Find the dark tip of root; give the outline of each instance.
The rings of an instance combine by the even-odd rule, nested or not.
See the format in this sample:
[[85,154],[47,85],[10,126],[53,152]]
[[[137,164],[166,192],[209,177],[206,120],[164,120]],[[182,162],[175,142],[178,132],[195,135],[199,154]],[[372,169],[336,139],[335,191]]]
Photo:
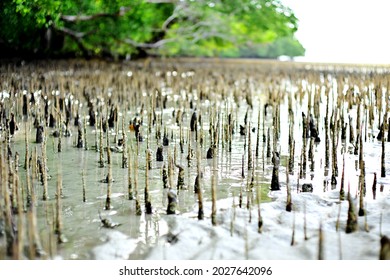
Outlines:
[[176,214],[177,200],[177,196],[176,192],[172,189],[170,189],[167,194],[168,199],[167,214],[169,214],[167,215]]
[[157,148],[156,157],[156,161],[162,162],[164,159],[163,152],[163,148],[164,147],[160,146]]
[[382,260],[390,260],[390,239],[386,236],[382,236],[381,241],[380,239],[381,246],[379,259]]

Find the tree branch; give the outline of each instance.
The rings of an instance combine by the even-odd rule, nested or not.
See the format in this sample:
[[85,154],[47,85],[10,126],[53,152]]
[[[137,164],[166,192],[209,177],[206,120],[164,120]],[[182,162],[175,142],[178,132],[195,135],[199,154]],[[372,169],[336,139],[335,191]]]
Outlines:
[[82,52],[84,56],[89,56],[89,52],[85,47],[82,41],[82,38],[87,35],[87,33],[79,32],[75,31],[65,27],[62,27],[54,26],[55,29],[59,31],[73,39],[75,41],[79,48]]
[[131,8],[129,7],[121,7],[118,12],[112,13],[99,13],[92,15],[61,15],[60,18],[64,21],[69,22],[73,22],[88,21],[106,17],[111,18],[120,17],[125,15]]
[[77,40],[79,40],[85,36],[86,34],[83,32],[78,32],[71,29],[65,27],[61,27],[55,26],[55,29],[59,31],[60,31],[66,35],[67,35]]
[[178,17],[176,12],[178,8],[178,6],[177,6],[171,15],[166,19],[162,25],[161,29],[164,31],[167,31],[169,24],[172,22]]
[[153,49],[161,47],[166,44],[177,40],[177,38],[166,38],[168,39],[163,39],[153,43],[143,43],[137,42],[133,40],[129,39],[125,39],[122,41],[133,46],[136,47],[148,49]]

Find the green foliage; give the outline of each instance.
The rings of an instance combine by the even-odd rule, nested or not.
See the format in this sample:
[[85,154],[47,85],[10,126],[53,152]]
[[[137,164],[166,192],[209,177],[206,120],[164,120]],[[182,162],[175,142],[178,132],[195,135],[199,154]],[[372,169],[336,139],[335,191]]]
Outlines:
[[242,51],[250,45],[269,43],[284,37],[292,37],[297,28],[297,19],[291,10],[276,0],[181,0],[162,1],[154,0],[115,0],[111,1],[97,0],[2,0],[0,4],[0,21],[2,28],[0,32],[0,44],[10,49],[17,47],[22,51],[44,53],[52,53],[56,51],[63,54],[68,52],[83,55],[107,55],[121,56],[139,54],[209,56],[222,55],[232,57],[241,55]]
[[293,58],[293,57],[302,56],[305,54],[305,50],[298,40],[291,36],[287,37],[283,37],[276,40],[274,42],[262,44],[248,45],[240,48],[238,56],[243,57],[250,57],[255,58],[253,57],[268,58],[277,58],[281,56],[287,56]]

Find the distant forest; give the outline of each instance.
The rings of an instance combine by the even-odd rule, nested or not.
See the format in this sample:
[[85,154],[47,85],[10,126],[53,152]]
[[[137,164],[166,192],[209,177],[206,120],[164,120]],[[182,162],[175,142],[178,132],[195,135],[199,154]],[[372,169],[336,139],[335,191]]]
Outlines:
[[232,57],[276,58],[280,56],[296,57],[304,55],[305,49],[294,36],[298,28],[298,20],[291,9],[285,6],[279,0],[115,0],[111,1],[97,0],[1,0],[0,5],[0,53],[2,57],[20,56],[43,57],[109,57],[121,59],[153,56]]

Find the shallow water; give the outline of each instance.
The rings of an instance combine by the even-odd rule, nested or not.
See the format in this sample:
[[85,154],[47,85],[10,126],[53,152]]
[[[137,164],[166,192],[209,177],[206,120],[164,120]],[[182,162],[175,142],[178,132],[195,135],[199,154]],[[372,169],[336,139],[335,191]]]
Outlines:
[[[43,190],[39,183],[35,184],[38,201],[37,207],[40,220],[40,232],[43,240],[47,239],[50,228],[46,221],[46,217],[53,215],[55,202],[57,175],[61,174],[63,185],[63,214],[64,234],[68,241],[60,246],[59,253],[62,258],[69,259],[87,259],[94,258],[91,249],[105,241],[105,233],[110,230],[102,227],[98,214],[100,210],[103,217],[110,217],[113,221],[122,224],[116,229],[134,239],[139,248],[130,258],[141,258],[148,248],[157,242],[158,237],[167,233],[167,226],[164,221],[160,219],[161,215],[166,215],[167,202],[166,197],[167,191],[163,189],[163,185],[161,172],[163,163],[153,160],[152,168],[149,172],[149,184],[153,210],[153,215],[135,216],[135,201],[129,201],[127,194],[128,181],[127,174],[127,168],[121,168],[121,153],[112,153],[112,168],[113,176],[111,205],[112,209],[108,211],[104,211],[107,189],[107,183],[100,182],[107,176],[108,167],[98,168],[99,153],[91,149],[87,150],[75,148],[75,138],[62,138],[63,148],[61,153],[57,152],[57,138],[49,137],[47,148],[48,166],[50,174],[48,200],[44,201],[40,200]],[[227,157],[223,157],[218,166],[219,174],[217,199],[222,199],[238,195],[241,189],[247,185],[246,179],[241,178],[242,153],[244,137],[236,136],[233,152]],[[197,196],[193,191],[196,174],[196,165],[193,158],[190,168],[186,170],[185,182],[188,190],[179,191],[177,213],[183,213],[191,211],[197,204]],[[210,186],[212,167],[212,160],[204,157],[202,162],[204,173],[204,191],[203,198],[205,202],[211,200]],[[142,152],[140,152],[139,163],[139,171],[138,190],[144,211],[143,191],[145,184],[145,160]],[[272,170],[268,167],[260,174],[260,167],[256,170],[259,174],[259,182],[263,187],[264,199],[268,200],[266,196],[268,192],[268,178]],[[24,139],[14,138],[13,151],[23,155],[24,151]],[[82,172],[84,172],[87,202],[82,203]],[[179,163],[183,166],[187,166],[186,152],[182,154],[178,152]],[[150,149],[154,152],[157,148],[155,141],[150,141]],[[94,143],[94,131],[90,130],[89,143]],[[30,144],[30,150],[35,149],[40,150],[40,144]],[[22,168],[20,175],[23,182],[25,173]],[[35,131],[31,130],[30,140],[35,137]],[[141,143],[140,151],[144,149],[146,143]],[[167,158],[167,148],[163,156]],[[174,181],[176,185],[177,171]],[[132,136],[130,140],[136,143]],[[20,137],[24,131],[20,131]],[[25,157],[21,156],[21,162]]]
[[[325,168],[324,120],[326,108],[326,96],[332,88],[335,99],[339,95],[337,83],[343,79],[350,87],[354,85],[361,88],[376,83],[379,78],[366,72],[386,74],[388,69],[366,68],[326,68],[304,65],[230,63],[213,65],[208,62],[155,62],[149,64],[108,65],[107,70],[98,64],[87,67],[87,72],[81,67],[68,70],[47,67],[37,67],[47,80],[54,79],[63,84],[67,81],[74,85],[74,98],[78,99],[76,84],[89,86],[87,75],[108,80],[103,82],[103,89],[97,91],[102,101],[110,96],[136,94],[141,99],[149,100],[156,87],[167,96],[169,107],[155,112],[162,115],[162,122],[173,137],[168,148],[164,146],[164,163],[169,153],[173,156],[176,148],[177,163],[185,167],[185,183],[189,189],[179,191],[177,216],[166,216],[167,201],[161,173],[163,163],[155,161],[155,153],[157,149],[156,126],[153,126],[148,141],[139,142],[139,158],[138,191],[143,213],[140,217],[135,214],[135,200],[127,200],[128,168],[121,168],[121,153],[112,153],[112,189],[111,210],[104,210],[108,183],[99,182],[107,176],[108,167],[99,168],[99,153],[93,149],[97,133],[93,127],[88,127],[88,150],[76,148],[77,127],[71,126],[73,135],[67,138],[62,136],[63,152],[57,153],[58,138],[48,136],[47,153],[49,173],[52,178],[49,182],[49,201],[42,201],[42,185],[38,182],[34,182],[39,223],[39,232],[43,247],[49,254],[48,258],[79,259],[110,258],[141,259],[151,256],[157,258],[152,249],[160,246],[166,234],[173,231],[187,219],[189,224],[196,223],[197,197],[193,191],[196,174],[196,157],[191,162],[191,166],[187,167],[187,152],[189,123],[193,111],[189,106],[189,100],[195,101],[202,116],[204,135],[204,144],[202,148],[203,198],[206,205],[205,221],[199,222],[202,227],[211,226],[209,204],[211,200],[211,182],[213,170],[213,160],[204,158],[210,143],[209,131],[209,118],[215,108],[226,123],[226,112],[231,112],[235,121],[235,133],[232,140],[232,152],[228,151],[222,139],[218,148],[217,167],[217,198],[223,204],[216,203],[222,217],[229,209],[226,202],[237,205],[241,191],[245,205],[247,200],[248,170],[247,138],[238,133],[240,124],[244,124],[244,117],[248,111],[248,121],[254,129],[251,140],[252,151],[255,150],[257,133],[260,133],[260,155],[254,158],[255,185],[261,187],[263,204],[276,199],[269,191],[272,174],[272,159],[266,157],[266,144],[261,139],[268,129],[273,130],[274,107],[268,107],[264,123],[257,132],[258,113],[263,123],[264,105],[270,102],[270,93],[279,92],[281,132],[275,148],[280,152],[281,163],[279,177],[282,188],[277,197],[286,194],[286,165],[289,156],[288,137],[288,95],[292,96],[294,120],[295,160],[293,174],[288,177],[293,192],[298,194],[303,183],[313,183],[313,196],[336,195],[340,187],[342,161],[345,156],[345,188],[350,184],[352,194],[357,196],[358,177],[360,173],[357,163],[359,156],[353,154],[353,144],[340,141],[337,148],[338,168],[337,185],[330,185],[331,171]],[[306,178],[299,178],[299,161],[304,140],[309,148],[309,139],[302,140],[302,112],[307,113],[308,93],[321,90],[319,105],[321,118],[318,125],[321,142],[314,145],[314,169],[310,171],[311,163],[307,163]],[[390,177],[380,178],[381,142],[375,139],[378,132],[378,116],[372,126],[365,130],[368,139],[364,141],[364,153],[367,193],[365,197],[366,204],[373,201],[371,190],[374,171],[378,174],[378,197],[389,197]],[[59,173],[61,175],[63,186],[62,211],[64,236],[68,239],[66,243],[56,245],[54,250],[49,240],[53,235],[52,224],[55,206],[56,182]],[[145,160],[145,151],[148,145],[153,154],[152,168],[149,172],[149,184],[153,215],[144,214]],[[24,134],[25,120],[19,117],[20,130],[11,141],[12,153],[20,153],[20,162],[23,167],[25,151]],[[121,107],[120,114],[126,124],[137,114],[143,101],[127,102]],[[184,153],[180,153],[179,140],[180,130],[172,114],[180,109],[184,112],[182,126],[184,138]],[[98,213],[122,225],[114,229],[103,228]],[[39,155],[41,145],[34,143],[35,129],[29,124],[30,152],[36,148]],[[18,75],[10,70],[3,74],[3,93],[9,89],[9,77]],[[356,122],[356,104],[350,109],[345,105],[343,122],[350,116]],[[122,88],[123,92],[112,93],[107,87],[114,74],[124,79],[116,82],[113,92]],[[386,173],[389,174],[390,162],[389,158],[390,142],[385,141]],[[126,131],[128,140],[134,151],[136,146],[134,132]],[[142,133],[147,138],[148,124],[147,112],[145,108]],[[82,171],[85,179],[87,202],[82,202]],[[247,90],[254,101],[251,109],[244,97]],[[4,256],[5,238],[0,238],[0,256]],[[111,146],[115,146],[115,129],[110,131]],[[19,168],[20,181],[25,182],[25,169]],[[87,114],[85,101],[80,99],[84,107],[80,106],[81,113]],[[192,148],[196,147],[194,132],[191,132]],[[242,158],[244,154],[244,161],[245,178],[242,177]],[[202,91],[207,92],[207,98],[199,99]],[[390,221],[383,219],[385,230]],[[174,177],[175,188],[177,180],[177,168]],[[5,107],[10,105],[9,100],[4,100]],[[367,80],[358,80],[359,74]],[[16,111],[21,109],[16,102]],[[49,136],[52,132],[49,127],[47,132]],[[246,213],[240,215],[246,220]],[[95,72],[87,73],[95,67]],[[304,93],[300,101],[300,91]],[[220,221],[222,229],[226,226]],[[335,104],[331,101],[331,109]]]

